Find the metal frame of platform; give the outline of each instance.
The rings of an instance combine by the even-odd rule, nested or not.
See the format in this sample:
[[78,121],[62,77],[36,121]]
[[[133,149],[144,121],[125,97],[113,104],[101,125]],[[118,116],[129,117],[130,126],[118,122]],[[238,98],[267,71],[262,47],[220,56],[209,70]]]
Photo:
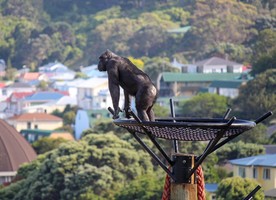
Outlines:
[[[228,109],[222,118],[207,119],[199,118],[179,118],[175,117],[173,102],[171,98],[170,102],[171,114],[171,118],[157,119],[154,121],[141,121],[133,111],[130,112],[134,119],[115,119],[113,123],[128,130],[139,143],[171,178],[175,183],[191,183],[191,178],[207,156],[244,132],[253,128],[259,123],[272,115],[272,112],[268,112],[254,121],[250,121],[238,119],[235,117],[228,118],[231,109]],[[210,141],[201,155],[195,157],[194,165],[191,168],[190,157],[187,156],[178,155],[178,140],[187,141]],[[161,138],[173,141],[172,146],[173,144],[174,155],[171,160],[169,156],[159,144],[155,138]],[[144,143],[139,134],[143,134],[147,136],[155,146],[170,166],[171,167],[167,167],[167,164],[163,163],[156,153],[153,152],[151,148]],[[113,111],[110,107],[109,110],[112,114]],[[255,189],[252,194],[256,192]]]

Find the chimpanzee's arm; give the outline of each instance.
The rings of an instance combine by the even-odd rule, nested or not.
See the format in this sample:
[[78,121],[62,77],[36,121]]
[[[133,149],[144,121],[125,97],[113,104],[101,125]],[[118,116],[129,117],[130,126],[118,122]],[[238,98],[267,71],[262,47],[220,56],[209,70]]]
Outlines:
[[113,66],[107,68],[108,78],[109,90],[111,95],[114,111],[114,115],[113,117],[114,119],[119,118],[119,114],[120,110],[119,105],[120,92],[119,83],[119,76],[117,68],[114,64]]
[[125,90],[124,91],[124,95],[125,99],[124,104],[125,102],[124,106],[125,116],[126,118],[130,118],[129,110],[130,108],[130,97],[129,93]]

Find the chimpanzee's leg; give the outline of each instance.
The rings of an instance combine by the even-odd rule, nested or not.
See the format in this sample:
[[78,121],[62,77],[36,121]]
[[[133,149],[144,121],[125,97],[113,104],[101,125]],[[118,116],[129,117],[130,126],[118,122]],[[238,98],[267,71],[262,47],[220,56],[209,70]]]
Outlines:
[[152,108],[154,107],[152,105],[149,109],[148,107],[147,114],[148,116],[150,121],[155,121],[155,116],[154,112]]
[[155,87],[151,86],[147,86],[140,88],[140,89],[137,93],[135,99],[138,116],[142,121],[145,121],[154,120],[154,115],[152,109],[152,107],[156,98],[157,91],[156,91]]

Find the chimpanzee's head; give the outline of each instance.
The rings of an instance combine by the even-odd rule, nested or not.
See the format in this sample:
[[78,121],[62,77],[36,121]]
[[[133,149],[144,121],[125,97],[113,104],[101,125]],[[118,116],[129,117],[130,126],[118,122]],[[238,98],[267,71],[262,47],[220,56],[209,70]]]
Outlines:
[[106,66],[109,60],[113,57],[113,53],[109,50],[107,50],[99,57],[98,70],[100,71],[104,71],[108,70],[106,68]]

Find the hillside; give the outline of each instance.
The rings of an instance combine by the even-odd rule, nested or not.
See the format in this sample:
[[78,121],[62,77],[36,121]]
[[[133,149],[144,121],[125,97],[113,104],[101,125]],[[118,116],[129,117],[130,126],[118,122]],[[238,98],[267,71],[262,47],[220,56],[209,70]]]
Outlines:
[[190,62],[195,59],[201,59],[211,55],[215,55],[223,57],[227,55],[230,59],[245,63],[251,63],[258,53],[256,47],[259,35],[266,29],[273,30],[276,26],[276,8],[274,0],[242,1],[229,0],[183,1],[172,1],[162,0],[158,1],[144,0],[124,1],[120,0],[108,1],[94,1],[84,0],[80,1],[66,0],[55,1],[51,0],[28,0],[24,1],[8,0],[0,0],[0,59],[4,59],[9,67],[20,68],[25,65],[35,70],[40,65],[57,60],[73,68],[77,68],[82,65],[89,65],[97,62],[98,56],[107,48],[119,54],[147,60],[148,58],[163,57],[171,60],[175,58],[183,62]]

